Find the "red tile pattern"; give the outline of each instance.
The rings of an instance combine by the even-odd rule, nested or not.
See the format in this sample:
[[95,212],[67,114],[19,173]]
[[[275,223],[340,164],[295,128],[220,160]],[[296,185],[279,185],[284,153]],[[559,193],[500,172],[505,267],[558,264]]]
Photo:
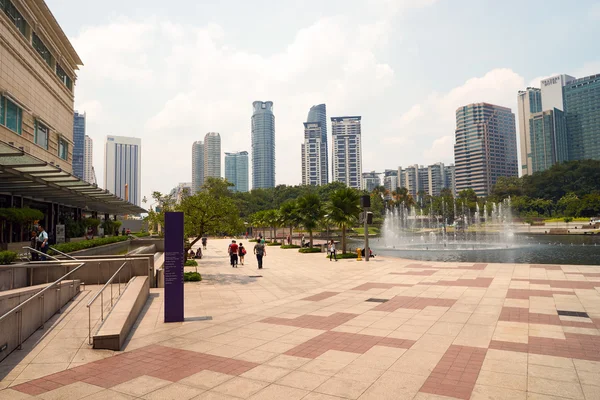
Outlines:
[[559,288],[582,289],[593,289],[596,287],[600,287],[600,282],[588,281],[561,280],[553,280],[531,279],[513,279],[513,281],[529,281],[530,284],[535,284],[548,285],[553,288]]
[[592,277],[592,278],[596,277],[600,277],[600,273],[596,273],[574,272],[568,272],[564,274],[569,274],[582,275],[585,277]]
[[366,291],[375,288],[387,289],[395,287],[410,287],[414,286],[411,284],[389,283],[385,283],[370,282],[363,284],[356,287],[350,290],[355,290]]
[[559,314],[553,314],[531,313],[527,308],[507,307],[503,307],[498,320],[502,321],[519,322],[535,324],[557,325],[562,326],[588,328],[593,328],[600,327],[600,321],[596,321],[590,318],[580,318],[580,321],[564,320],[560,319]]
[[421,297],[395,296],[387,302],[379,305],[372,310],[377,311],[393,312],[400,308],[409,309],[419,309],[421,310],[428,306],[447,307],[451,307],[457,301],[453,299],[427,298]]
[[328,331],[295,347],[284,353],[287,355],[314,359],[329,350],[335,350],[363,354],[374,346],[382,346],[409,349],[416,341],[410,340],[390,338],[368,335]]
[[473,279],[458,279],[453,281],[441,280],[437,282],[423,282],[420,284],[425,284],[443,286],[455,286],[478,287],[485,288],[489,287],[493,280],[493,278],[487,278],[480,277]]
[[438,271],[436,270],[425,270],[421,271],[416,271],[396,272],[392,272],[389,274],[396,275],[402,275],[421,276],[430,276],[436,273]]
[[325,291],[327,292],[322,292],[314,295],[303,298],[300,300],[315,301],[320,301],[334,296],[340,293],[338,292],[329,292]]
[[535,264],[531,264],[530,267],[531,268],[539,269],[552,270],[562,270],[561,266],[557,265],[536,264]]
[[412,263],[414,264],[409,264],[404,267],[407,268],[431,268],[438,269],[438,267],[434,267],[431,265],[420,264],[418,263]]
[[260,322],[272,324],[291,326],[303,328],[330,330],[356,317],[358,314],[340,313],[335,313],[329,316],[304,315],[291,319],[275,317],[271,317],[261,320]]
[[486,355],[488,349],[452,345],[446,352],[427,379],[419,391],[421,392],[464,399],[469,399],[473,390]]
[[109,388],[144,375],[175,382],[202,371],[207,370],[237,376],[259,365],[251,362],[156,345],[152,345],[129,352],[124,353],[53,374],[12,387],[12,389],[31,395],[38,395],[57,388],[77,382],[84,382],[105,388]]
[[563,292],[556,292],[549,290],[542,290],[520,289],[508,289],[507,293],[506,298],[513,299],[528,299],[532,296],[539,297],[553,297],[554,293],[561,294],[573,294],[575,293]]
[[495,349],[546,355],[594,361],[600,361],[600,336],[569,333],[565,333],[565,339],[555,339],[529,336],[528,343],[518,343],[492,340],[489,346],[490,349]]

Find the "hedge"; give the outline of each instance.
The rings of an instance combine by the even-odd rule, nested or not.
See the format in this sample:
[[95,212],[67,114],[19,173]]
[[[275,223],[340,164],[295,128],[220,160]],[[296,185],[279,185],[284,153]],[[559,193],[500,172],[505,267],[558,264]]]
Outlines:
[[202,279],[200,273],[196,272],[184,272],[184,281],[188,281],[192,282],[201,281]]
[[[350,252],[346,253],[337,253],[336,256],[337,259],[354,259],[358,258],[356,253]],[[327,255],[327,258],[329,258],[329,252]]]
[[321,252],[321,248],[319,247],[307,247],[303,248],[300,248],[298,251],[301,253],[319,253]]
[[279,246],[283,243],[279,242],[274,242],[270,243],[267,243],[267,246]]
[[144,237],[149,237],[150,235],[150,233],[146,232],[135,232],[137,233],[132,233],[132,235],[139,238]]
[[189,267],[193,267],[198,266],[198,265],[197,261],[189,259],[187,261],[186,259],[184,266]]
[[[77,251],[96,247],[120,242],[125,241],[130,239],[126,236],[113,236],[111,237],[99,238],[95,239],[72,242],[57,244],[51,247],[57,250],[64,253],[69,253]],[[57,254],[50,250],[49,253],[51,255]]]
[[15,261],[17,258],[17,253],[12,251],[0,251],[0,265],[8,265]]
[[292,244],[290,245],[283,245],[282,244],[281,249],[298,249],[302,247],[300,245],[296,245]]

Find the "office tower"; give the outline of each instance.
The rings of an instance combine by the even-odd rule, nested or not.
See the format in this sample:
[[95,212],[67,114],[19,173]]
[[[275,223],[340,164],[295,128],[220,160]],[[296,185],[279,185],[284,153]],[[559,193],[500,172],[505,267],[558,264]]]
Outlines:
[[73,135],[73,162],[72,160],[73,168],[73,174],[79,178],[84,180],[85,172],[85,147],[86,115],[85,113],[81,114],[77,111],[74,112]]
[[214,132],[210,132],[205,135],[204,142],[204,180],[208,177],[221,177],[221,139],[219,133]]
[[83,180],[90,183],[95,182],[94,174],[93,169],[93,140],[87,135],[85,135],[84,142],[84,167]]
[[310,108],[307,118],[307,123],[313,123],[317,122],[320,123],[321,133],[321,141],[324,145],[324,149],[323,156],[324,160],[322,164],[324,163],[325,169],[325,174],[324,178],[325,184],[329,182],[329,167],[328,148],[327,129],[326,106],[325,104],[318,104],[320,105],[315,105]]
[[523,91],[518,91],[518,108],[519,128],[520,150],[520,167],[522,175],[529,175],[533,172],[532,168],[530,134],[530,124],[529,120],[532,114],[537,113],[542,111],[542,98],[540,89],[531,87]]
[[326,144],[323,140],[321,122],[304,122],[304,141],[301,145],[302,175],[302,184],[317,186],[327,184],[327,151]]
[[564,112],[555,108],[553,110],[549,110],[533,114],[529,120],[530,144],[531,142],[530,155],[533,173],[546,170],[556,163],[561,163],[568,160],[568,149],[566,125]]
[[566,124],[568,136],[569,160],[600,159],[600,74],[596,74],[569,82],[564,88],[564,97],[566,117]]
[[132,203],[139,206],[141,202],[141,139],[132,137],[112,136],[107,136],[105,146],[105,156],[104,173],[105,189],[119,197]]
[[372,172],[366,172],[362,173],[362,189],[363,189],[370,193],[371,192],[378,187],[381,186],[381,181],[378,173],[374,171],[370,171]]
[[451,165],[445,166],[444,170],[446,183],[448,185],[447,188],[449,188],[454,196],[456,195],[455,172],[455,167],[452,163]]
[[543,80],[540,82],[541,90],[541,95],[542,109],[538,111],[552,110],[555,108],[561,111],[564,111],[564,104],[563,87],[576,79],[570,75],[560,74]]
[[201,190],[204,183],[204,146],[203,141],[195,141],[192,146],[192,185],[191,189],[193,194],[194,194]]
[[458,108],[456,112],[456,141],[454,147],[456,183],[456,188],[458,192],[469,188],[474,190],[478,196],[488,196],[498,178],[504,176],[509,177],[518,176],[518,167],[516,141],[515,116],[509,108],[499,106],[486,103],[475,103]]
[[350,187],[361,189],[362,165],[361,136],[361,116],[346,116],[344,117],[332,117],[332,143],[333,181],[338,181],[344,183]]
[[395,170],[386,169],[384,172],[384,182],[383,184],[387,191],[391,193],[392,192],[396,191],[396,190],[398,186],[397,182],[398,172],[399,171]]
[[269,101],[265,102],[259,101],[253,102],[253,113],[251,121],[252,161],[252,189],[275,187],[275,118],[273,112],[273,102]]
[[225,153],[225,179],[235,185],[230,188],[233,192],[249,192],[249,172],[248,151],[240,151],[242,152],[229,153]]

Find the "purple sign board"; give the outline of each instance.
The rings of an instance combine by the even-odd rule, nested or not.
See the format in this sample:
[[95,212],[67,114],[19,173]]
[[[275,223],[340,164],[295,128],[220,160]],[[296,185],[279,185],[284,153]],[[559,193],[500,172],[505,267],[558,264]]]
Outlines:
[[184,283],[183,278],[184,256],[184,216],[182,212],[165,212],[165,231],[164,242],[165,246],[164,261],[164,322],[182,322],[184,319]]

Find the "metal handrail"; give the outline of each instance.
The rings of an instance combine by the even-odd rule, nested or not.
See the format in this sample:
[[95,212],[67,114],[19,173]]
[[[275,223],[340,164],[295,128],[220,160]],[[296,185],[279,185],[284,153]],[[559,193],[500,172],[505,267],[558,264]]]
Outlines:
[[74,257],[68,254],[67,254],[55,249],[56,248],[49,247],[49,250],[51,250],[63,256],[73,260],[77,260],[78,259]]
[[86,306],[88,309],[88,343],[92,344],[91,332],[92,328],[91,323],[91,306],[97,299],[100,295],[101,301],[101,321],[104,321],[104,314],[103,293],[107,286],[110,285],[111,295],[111,309],[114,305],[113,300],[113,292],[112,283],[115,277],[119,276],[118,284],[119,298],[121,295],[121,279],[120,274],[121,270],[126,266],[124,265],[129,265],[130,271],[130,281],[132,273],[131,265],[127,259],[115,272],[107,281],[103,286],[89,301]]
[[[0,317],[0,322],[6,318],[13,313],[19,313],[21,314],[18,319],[18,341],[19,345],[18,348],[21,349],[22,347],[22,309],[25,305],[29,303],[35,299],[41,299],[41,322],[40,326],[43,330],[45,321],[44,320],[44,293],[51,289],[57,285],[61,282],[67,277],[81,268],[86,264],[81,262],[77,267],[67,273],[35,294],[31,297],[13,308]],[[58,302],[59,307],[58,312],[59,314],[61,309],[60,302]]]
[[28,246],[24,246],[21,248],[26,249],[27,249],[43,256],[46,257],[50,258],[56,261],[60,261],[60,260],[54,257],[42,252],[32,248]]

